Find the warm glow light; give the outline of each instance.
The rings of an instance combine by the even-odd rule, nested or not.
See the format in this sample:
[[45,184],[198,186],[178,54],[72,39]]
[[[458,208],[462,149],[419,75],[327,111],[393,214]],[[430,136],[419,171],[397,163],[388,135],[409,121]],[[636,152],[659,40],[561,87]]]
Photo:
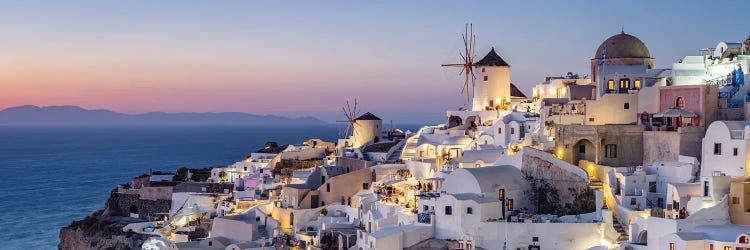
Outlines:
[[563,157],[564,152],[562,148],[559,148],[556,153],[556,156],[560,159],[564,158]]

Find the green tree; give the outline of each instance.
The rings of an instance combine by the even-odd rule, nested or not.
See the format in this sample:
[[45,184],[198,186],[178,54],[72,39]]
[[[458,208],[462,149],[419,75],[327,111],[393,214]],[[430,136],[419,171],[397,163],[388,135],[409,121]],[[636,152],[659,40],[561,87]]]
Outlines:
[[553,184],[547,180],[542,178],[538,178],[531,174],[525,171],[524,173],[524,178],[529,184],[529,188],[524,191],[524,195],[529,198],[529,199],[534,206],[536,214],[556,214],[558,215],[562,213],[562,207],[560,201],[558,189]]

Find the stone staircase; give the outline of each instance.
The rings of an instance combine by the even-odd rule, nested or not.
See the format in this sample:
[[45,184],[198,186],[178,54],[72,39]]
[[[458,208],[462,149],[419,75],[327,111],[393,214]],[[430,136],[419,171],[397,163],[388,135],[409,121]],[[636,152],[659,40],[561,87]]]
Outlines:
[[616,218],[614,218],[614,222],[613,225],[615,229],[619,234],[618,239],[617,237],[616,243],[621,244],[629,241],[629,237],[627,232],[623,225],[618,222]]
[[[613,224],[614,228],[618,233],[619,235],[616,241],[616,243],[621,244],[629,241],[629,237],[628,235],[627,228],[620,223],[617,219],[618,218],[614,217],[613,220]],[[588,186],[593,189],[596,189],[601,191],[604,192],[603,187],[603,183],[601,180],[597,179],[591,179],[589,182]],[[610,210],[613,208],[609,208],[606,202],[603,204],[603,208],[610,209]],[[612,215],[615,216],[614,214]]]
[[401,147],[396,150],[390,155],[386,161],[386,163],[394,163],[401,158],[403,150],[403,149],[405,146],[404,144],[404,147]]
[[[417,133],[417,134],[413,136],[408,138],[407,141],[404,146],[401,150],[400,155],[400,159],[405,160],[410,160],[416,157],[416,153],[417,141],[419,137],[419,133]],[[394,155],[396,155],[395,153],[394,151]]]

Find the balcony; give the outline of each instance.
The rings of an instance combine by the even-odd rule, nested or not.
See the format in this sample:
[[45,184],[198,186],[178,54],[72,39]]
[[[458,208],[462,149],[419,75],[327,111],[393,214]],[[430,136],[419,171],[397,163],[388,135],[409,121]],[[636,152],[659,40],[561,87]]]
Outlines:
[[427,224],[431,224],[431,221],[432,213],[419,213],[417,217],[417,221],[418,223]]

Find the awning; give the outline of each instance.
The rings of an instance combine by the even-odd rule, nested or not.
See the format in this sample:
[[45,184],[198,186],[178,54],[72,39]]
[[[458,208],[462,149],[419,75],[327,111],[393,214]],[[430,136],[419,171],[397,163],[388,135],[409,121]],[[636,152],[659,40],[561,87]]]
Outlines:
[[653,117],[661,118],[662,117],[688,117],[686,118],[698,117],[698,115],[694,113],[675,107],[676,108],[671,108],[654,114]]

